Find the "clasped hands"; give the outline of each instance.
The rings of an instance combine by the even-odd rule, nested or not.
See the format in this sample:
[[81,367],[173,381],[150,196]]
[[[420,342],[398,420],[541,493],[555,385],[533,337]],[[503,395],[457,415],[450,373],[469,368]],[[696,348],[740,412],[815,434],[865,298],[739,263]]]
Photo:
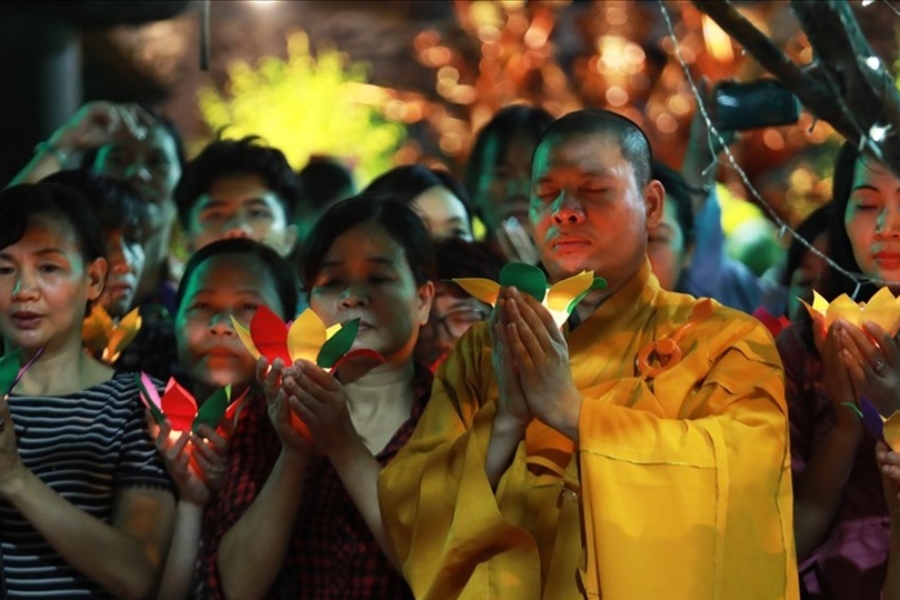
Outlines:
[[535,299],[513,287],[501,289],[490,320],[492,363],[499,390],[498,408],[495,420],[515,427],[523,434],[530,421],[535,418],[575,441],[578,436],[578,426],[582,397],[571,377],[567,343],[548,310]]
[[[262,356],[257,363],[257,378],[263,388],[267,400],[269,416],[286,450],[301,454],[310,454],[313,444],[317,450],[330,457],[332,453],[344,446],[349,438],[357,435],[349,414],[347,398],[343,386],[333,375],[310,361],[299,360],[290,365],[285,366],[281,359],[275,359],[270,368],[267,360]],[[308,432],[308,436],[297,425],[292,415],[301,421]]]
[[[824,338],[817,336],[816,343],[824,362],[824,382],[834,404],[857,401],[864,397],[873,402],[883,416],[888,416],[900,408],[900,352],[897,338],[892,338],[883,328],[872,322],[866,322],[859,328],[843,320],[838,320],[832,324]],[[846,408],[836,412],[840,417],[847,412]]]
[[157,424],[149,411],[144,411],[148,429],[158,451],[162,457],[169,474],[176,486],[180,500],[202,507],[207,505],[213,496],[224,487],[226,474],[229,443],[235,428],[234,422],[223,415],[216,430],[204,423],[200,425],[197,431],[185,431],[175,436],[168,421]]

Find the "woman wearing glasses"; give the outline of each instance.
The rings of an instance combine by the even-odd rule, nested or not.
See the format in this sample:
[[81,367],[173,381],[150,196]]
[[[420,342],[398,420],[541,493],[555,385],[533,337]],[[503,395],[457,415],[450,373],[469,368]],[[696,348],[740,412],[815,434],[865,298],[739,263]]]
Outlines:
[[436,243],[437,276],[434,299],[428,324],[420,330],[419,337],[415,350],[416,361],[434,372],[457,340],[474,324],[488,319],[491,307],[471,296],[450,280],[455,278],[476,277],[498,280],[500,271],[505,261],[485,243],[473,242],[452,238]]

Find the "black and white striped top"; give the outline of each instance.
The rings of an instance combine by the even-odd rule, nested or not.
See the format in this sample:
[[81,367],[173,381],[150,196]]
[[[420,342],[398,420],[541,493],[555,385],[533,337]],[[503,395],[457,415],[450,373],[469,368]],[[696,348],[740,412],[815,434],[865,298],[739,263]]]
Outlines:
[[[134,373],[119,372],[109,381],[80,392],[61,396],[36,397],[11,395],[10,405],[22,461],[41,480],[73,504],[102,521],[110,522],[115,491],[124,486],[148,486],[172,489],[171,482],[148,434]],[[67,564],[19,513],[0,498],[0,544],[5,582],[10,600],[27,599],[113,598]]]

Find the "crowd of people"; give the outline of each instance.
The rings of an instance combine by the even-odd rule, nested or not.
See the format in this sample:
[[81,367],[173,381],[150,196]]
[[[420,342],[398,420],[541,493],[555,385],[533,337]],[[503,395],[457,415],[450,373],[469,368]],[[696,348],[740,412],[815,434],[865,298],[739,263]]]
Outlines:
[[[825,322],[801,307],[816,291],[830,301],[845,292],[862,302],[900,278],[900,177],[847,143],[835,159],[833,200],[801,224],[776,277],[759,278],[725,252],[716,187],[654,160],[648,139],[637,124],[608,110],[581,110],[557,118],[529,104],[503,107],[478,134],[463,177],[420,165],[396,166],[357,192],[352,174],[332,157],[317,157],[296,173],[281,152],[258,137],[214,140],[188,161],[175,126],[138,106],[92,101],[55,132],[0,194],[0,330],[6,355],[17,356],[20,377],[0,400],[0,598],[575,599],[900,599],[900,456],[866,428],[856,409],[868,401],[887,419],[900,409],[900,350],[895,336],[874,323]],[[328,327],[358,322],[351,353],[337,365],[254,355],[246,340],[262,307],[287,324],[309,309]],[[541,297],[525,279],[506,280],[489,302],[470,296],[456,279],[501,280],[506,266],[523,262],[561,286],[585,271],[599,279],[564,307],[570,314],[561,328],[554,319],[558,296]],[[176,428],[174,404],[150,410],[147,381],[162,395],[176,383],[200,405],[223,388],[235,402],[217,421]],[[141,327],[126,346],[98,354],[85,338],[123,326],[134,309]],[[691,141],[684,168],[710,161],[708,144]],[[183,238],[187,260],[173,261],[174,240]],[[277,344],[273,332],[255,332],[255,343]]]

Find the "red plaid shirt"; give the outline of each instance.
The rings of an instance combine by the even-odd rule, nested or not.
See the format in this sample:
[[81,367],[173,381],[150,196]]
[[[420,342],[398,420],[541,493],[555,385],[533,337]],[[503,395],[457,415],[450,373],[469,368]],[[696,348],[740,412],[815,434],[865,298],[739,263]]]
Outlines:
[[[304,497],[293,530],[291,543],[278,579],[266,597],[314,600],[409,599],[413,597],[401,575],[391,566],[344,488],[336,471],[325,456],[315,456],[310,463],[306,479],[313,484],[305,486]],[[203,587],[199,597],[213,600],[223,598],[216,562],[216,549],[220,540],[248,508],[265,483],[281,450],[280,442],[268,417],[264,399],[260,396],[249,399],[231,441],[228,471],[225,487],[206,511],[199,566]],[[409,419],[399,428],[385,448],[375,457],[382,466],[388,463],[411,436],[431,392],[432,374],[425,369],[417,369],[415,384],[416,399]]]

